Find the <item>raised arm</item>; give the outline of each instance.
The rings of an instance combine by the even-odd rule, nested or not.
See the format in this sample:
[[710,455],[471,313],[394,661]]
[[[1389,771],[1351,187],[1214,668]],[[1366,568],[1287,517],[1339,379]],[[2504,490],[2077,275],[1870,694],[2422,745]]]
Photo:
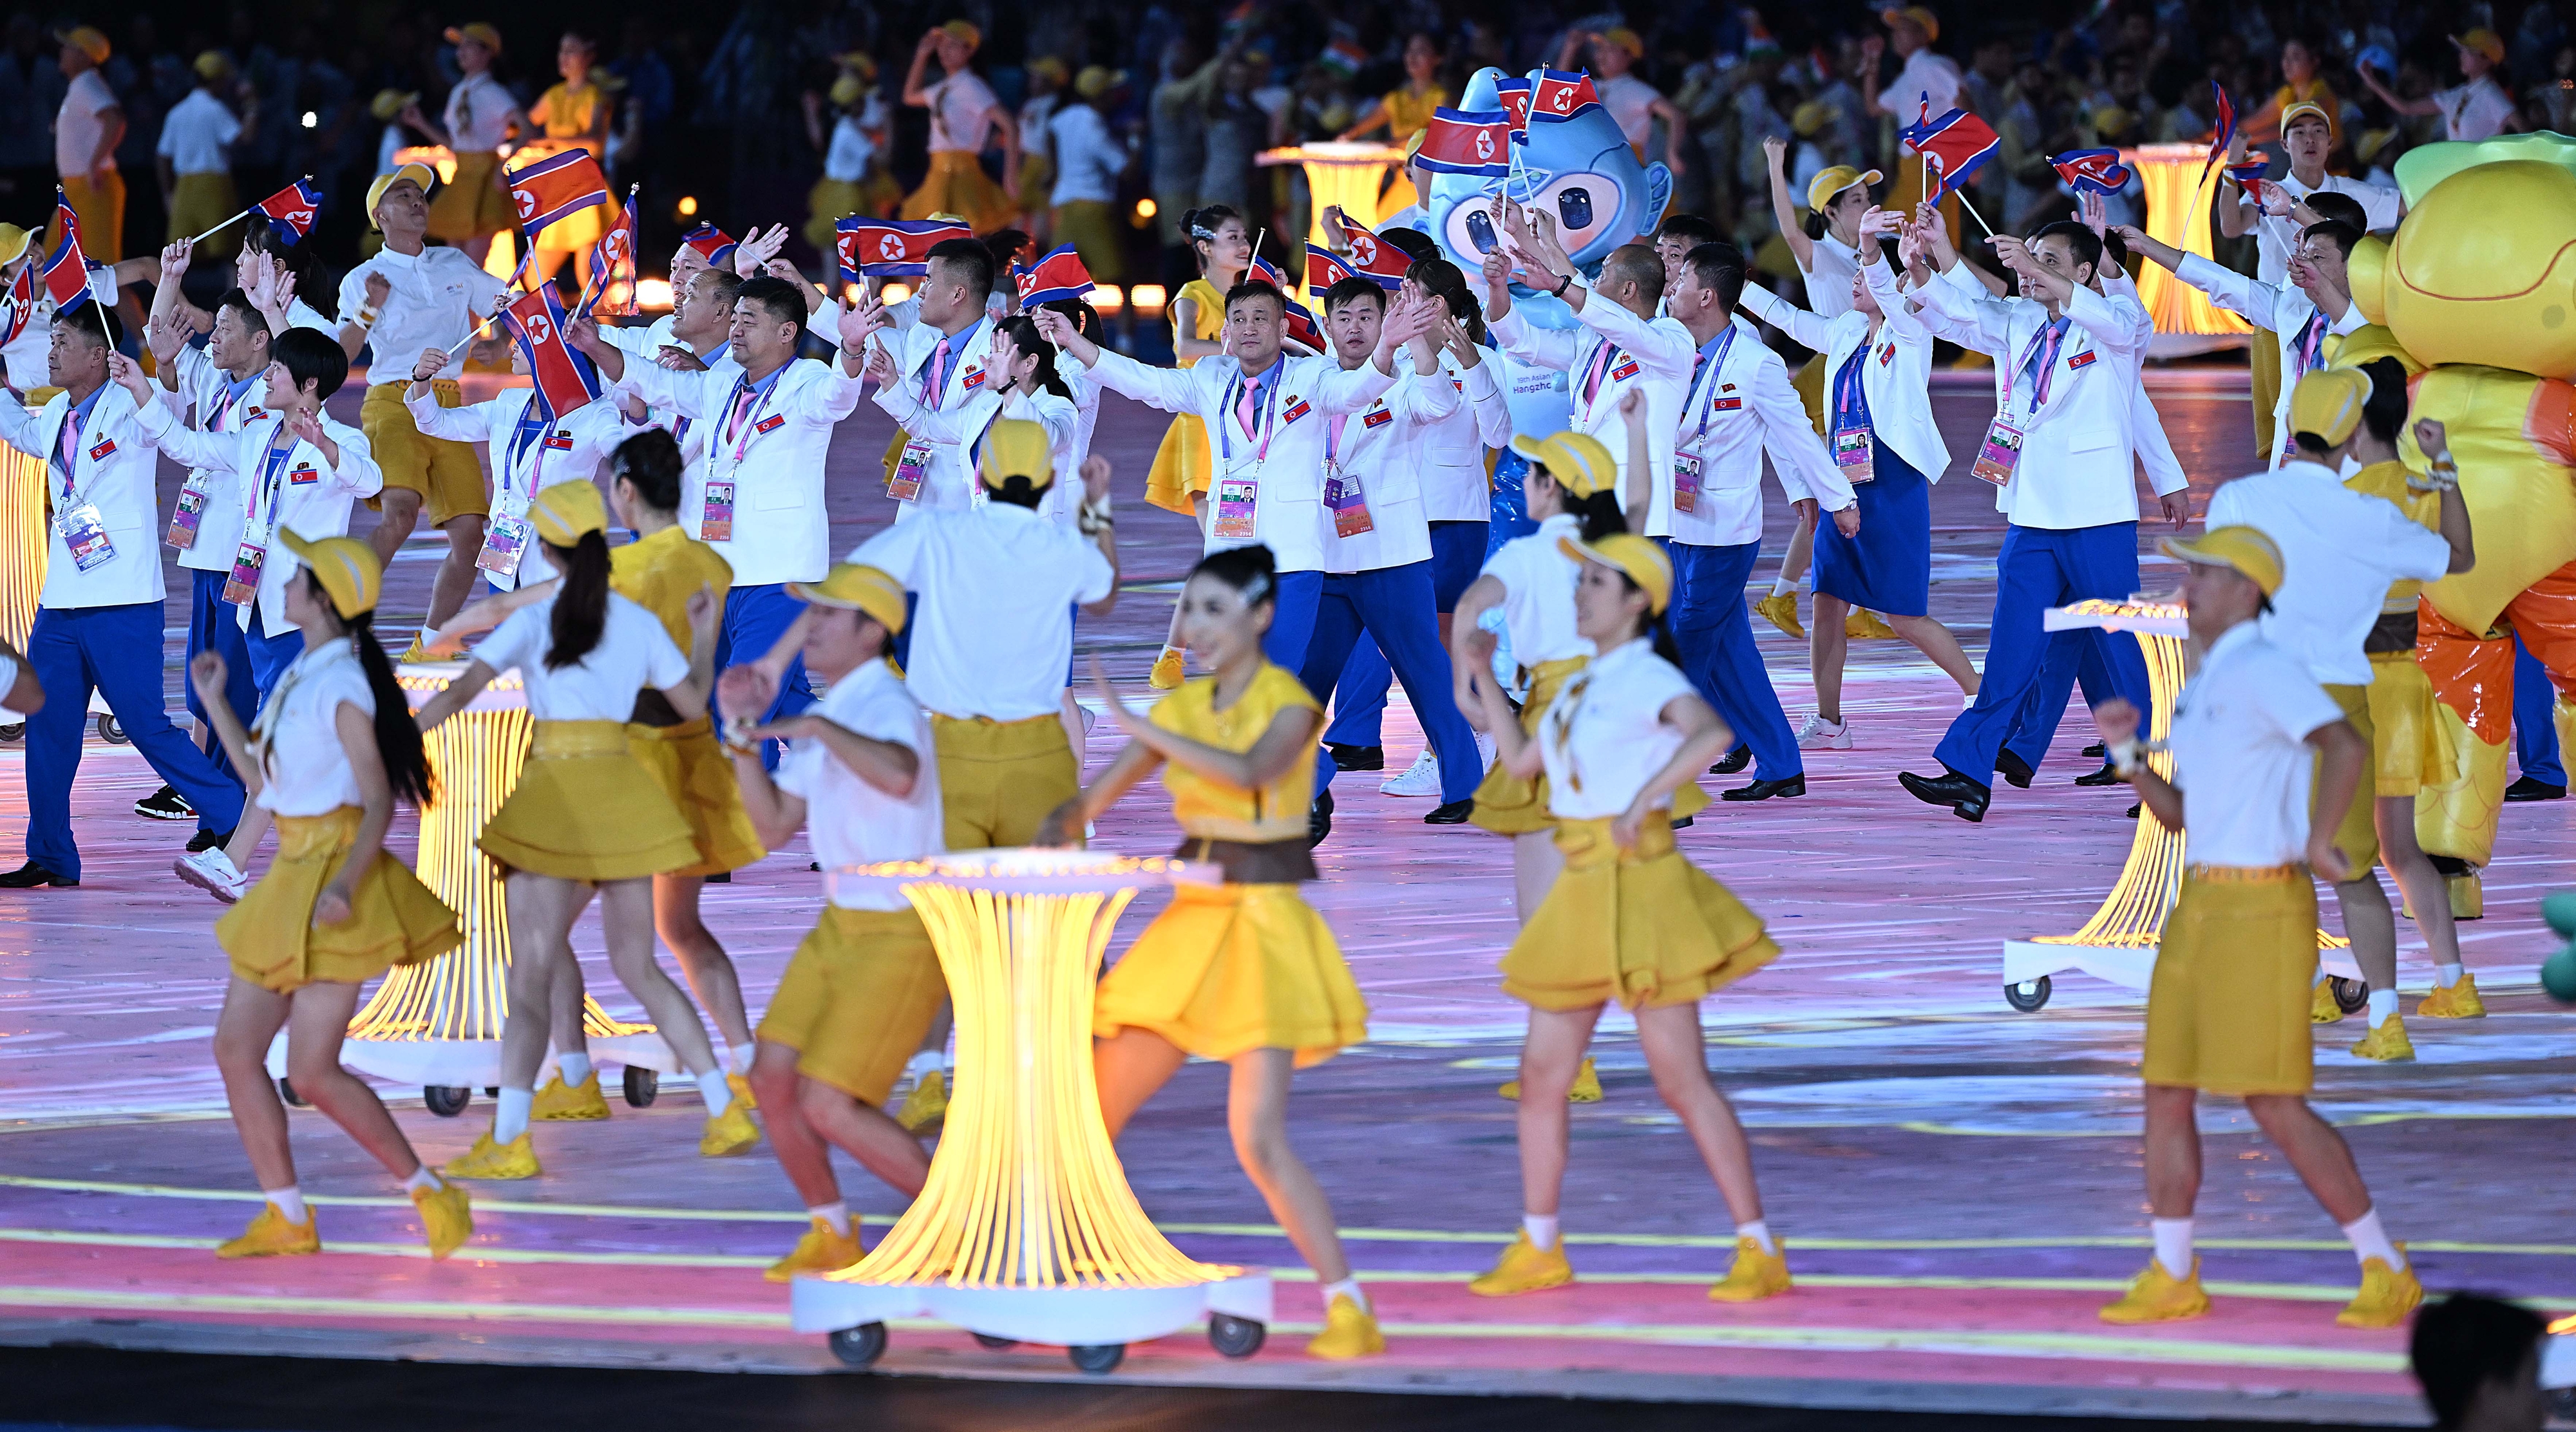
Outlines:
[[1741,291],[1739,305],[1758,319],[1780,329],[1800,345],[1820,353],[1825,352],[1829,341],[1831,322],[1798,305],[1783,299],[1749,280]]
[[1786,170],[1787,142],[1779,136],[1768,136],[1763,140],[1772,210],[1778,231],[1791,250],[1795,263],[1802,273],[1811,272],[1813,264],[1813,243],[1796,220],[1795,207]]
[[[136,403],[135,428],[144,441],[185,467],[228,472],[239,471],[238,434],[197,432],[187,429],[168,405],[154,401],[150,381],[143,377],[138,364],[120,354],[109,354],[110,379],[126,389]],[[40,457],[48,455],[24,441],[21,430],[12,430],[6,414],[23,412],[13,397],[0,410],[0,431],[13,445]]]

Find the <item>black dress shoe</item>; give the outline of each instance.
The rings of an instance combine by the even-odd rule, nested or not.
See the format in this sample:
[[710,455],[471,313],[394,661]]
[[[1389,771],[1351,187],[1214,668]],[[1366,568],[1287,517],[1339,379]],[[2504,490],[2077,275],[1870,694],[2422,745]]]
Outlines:
[[2089,787],[2099,787],[2126,784],[2114,765],[2106,761],[2103,766],[2094,772],[2075,778],[2073,782],[2076,786]]
[[1677,831],[1691,827],[1695,821],[1695,816],[1684,816],[1670,822],[1670,828]]
[[196,853],[220,846],[228,845],[230,834],[201,828],[192,834],[186,848],[189,853]]
[[1729,802],[1746,802],[1766,800],[1775,797],[1800,797],[1806,793],[1806,783],[1803,774],[1772,780],[1758,780],[1746,786],[1723,791],[1719,799]]
[[1381,771],[1386,767],[1383,746],[1367,746],[1327,743],[1325,749],[1332,759],[1337,771]]
[[2140,817],[2142,810],[2142,802],[2133,804],[2125,810],[2125,817],[2134,820]]
[[2568,789],[2563,785],[2550,784],[2527,775],[2518,779],[2506,788],[2503,799],[2508,802],[2524,802],[2564,799]]
[[1909,793],[1929,804],[1947,806],[1960,818],[1974,823],[1981,822],[1991,800],[1991,788],[1957,772],[1945,770],[1944,776],[1929,779],[1909,772],[1900,773],[1900,782]]
[[60,888],[75,888],[81,883],[77,878],[63,877],[31,860],[15,871],[0,875],[0,888],[15,889],[34,888],[48,885]]
[[1468,823],[1474,808],[1474,801],[1471,797],[1440,804],[1423,818],[1423,823],[1435,825],[1450,825]]
[[1736,774],[1746,769],[1752,763],[1753,755],[1748,746],[1728,753],[1710,768],[1712,773],[1726,775]]
[[1332,792],[1328,788],[1318,796],[1310,807],[1309,822],[1309,849],[1319,845],[1330,834],[1335,806]]
[[2107,759],[2107,747],[2104,743],[2096,742],[2083,748],[2080,754],[2088,758],[2101,759]]
[[729,871],[715,873],[704,877],[703,883],[710,884],[729,884],[733,882],[733,874]]
[[1999,750],[1995,760],[1996,771],[2017,788],[2028,789],[2035,774],[2028,762],[2008,750]]
[[134,807],[135,814],[151,819],[175,821],[193,819],[197,813],[192,805],[172,786],[165,784],[151,795],[137,802]]

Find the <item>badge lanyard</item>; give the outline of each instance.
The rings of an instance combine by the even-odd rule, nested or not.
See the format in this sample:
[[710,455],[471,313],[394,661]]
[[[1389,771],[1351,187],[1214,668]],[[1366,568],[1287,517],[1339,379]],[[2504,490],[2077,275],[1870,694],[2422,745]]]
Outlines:
[[1716,409],[1717,395],[1721,388],[1718,378],[1737,331],[1731,323],[1719,339],[1714,352],[1708,356],[1706,363],[1709,375],[1706,401],[1703,405],[1694,441],[1694,449],[1703,446],[1710,422]]
[[1586,386],[1591,390],[1582,397],[1587,411],[1597,402],[1601,391],[1614,381],[1611,375],[1627,355],[1619,345],[1605,338],[1596,351],[1596,361],[1586,379]]
[[[760,433],[759,418],[773,397],[787,368],[783,366],[758,385],[752,384],[746,375],[738,380],[726,406],[726,420],[721,434],[722,440],[735,443],[734,466],[740,465],[749,444]],[[746,407],[744,401],[747,395],[756,395],[756,399]]]
[[2031,398],[2029,417],[2034,419],[2049,397],[2054,370],[2067,331],[2059,326],[2067,320],[2051,320],[2035,333],[2012,370],[2005,377],[2002,409],[2007,413],[2011,412],[2013,386],[2020,372],[2031,366],[2035,354],[2042,358]]
[[545,456],[544,440],[549,425],[532,397],[521,413],[510,443],[500,477],[504,502],[510,499],[512,486],[511,475],[518,467],[532,441],[537,445],[536,457],[530,467],[527,491],[531,496],[543,488],[539,480]]
[[[283,446],[275,445],[273,437],[284,434],[284,419],[278,418],[279,433],[272,436],[272,444],[265,450],[259,479],[252,485],[246,516],[251,530],[261,532],[260,543],[264,545],[277,520],[283,477],[288,459],[299,444],[292,436]],[[269,515],[269,525],[264,529],[258,524],[264,495]]]
[[1873,336],[1848,355],[1835,374],[1833,385],[1833,417],[1830,436],[1835,463],[1846,479],[1857,486],[1875,480],[1873,434],[1865,383],[1868,358],[1876,344]]
[[[1275,415],[1281,389],[1284,385],[1285,370],[1283,361],[1273,366],[1273,371],[1279,375],[1278,380],[1270,383],[1256,414],[1255,426],[1260,438],[1260,445],[1252,456],[1256,467],[1266,463],[1267,452],[1276,427]],[[1238,422],[1234,409],[1243,390],[1244,376],[1239,373],[1226,387],[1217,425],[1220,437],[1222,459],[1229,468],[1232,463],[1232,437]]]
[[[62,496],[55,506],[59,512],[75,506],[76,466],[81,446],[86,440],[86,427],[78,408],[67,411],[57,437],[49,464],[58,459],[63,476]],[[64,452],[66,433],[69,438],[69,453]]]

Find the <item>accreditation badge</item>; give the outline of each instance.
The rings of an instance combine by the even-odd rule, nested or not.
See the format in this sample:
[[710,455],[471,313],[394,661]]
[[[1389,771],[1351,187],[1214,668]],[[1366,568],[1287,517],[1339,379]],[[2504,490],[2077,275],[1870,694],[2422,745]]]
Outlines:
[[237,550],[236,559],[222,594],[222,601],[239,606],[248,606],[256,599],[264,567],[266,552],[265,544],[245,540]]
[[1339,537],[1350,538],[1373,531],[1373,524],[1358,477],[1328,464],[1323,499],[1333,514],[1336,532]]
[[1697,454],[1676,453],[1673,462],[1673,509],[1681,513],[1695,513],[1703,485],[1701,458]]
[[183,488],[175,504],[164,543],[172,548],[184,551],[192,548],[198,534],[207,497],[202,478],[193,474]]
[[911,502],[918,499],[925,482],[933,451],[931,443],[924,439],[912,438],[907,440],[887,487],[888,496],[898,501]]
[[2024,442],[2024,433],[1998,416],[1992,423],[1980,447],[1972,468],[1973,475],[1998,487],[2006,486],[2014,475]]
[[1219,541],[1248,543],[1255,540],[1258,485],[1258,478],[1250,475],[1222,476],[1218,481],[1213,536]]
[[1874,481],[1874,457],[1872,429],[1866,424],[1852,427],[1838,428],[1833,435],[1833,450],[1836,463],[1846,480],[1856,486]]
[[477,557],[476,568],[499,578],[514,578],[524,556],[527,540],[531,531],[531,523],[522,515],[502,511],[493,515],[487,528],[486,542]]
[[710,542],[731,541],[735,500],[735,484],[731,481],[709,481],[704,485],[703,513],[699,540]]

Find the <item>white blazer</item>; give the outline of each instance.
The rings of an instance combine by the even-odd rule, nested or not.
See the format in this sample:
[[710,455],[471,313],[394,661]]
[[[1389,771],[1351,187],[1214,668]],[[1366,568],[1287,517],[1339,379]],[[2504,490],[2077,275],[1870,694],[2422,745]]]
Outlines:
[[[1885,317],[1876,336],[1876,350],[1863,362],[1862,385],[1869,411],[1873,441],[1883,443],[1930,482],[1939,483],[1951,459],[1931,407],[1928,385],[1934,335],[1910,310],[1896,289],[1890,267],[1882,262],[1862,266],[1862,274]],[[1743,291],[1744,308],[1824,356],[1825,400],[1830,428],[1833,383],[1848,358],[1871,341],[1869,317],[1855,307],[1829,318],[1790,303],[1751,283]]]
[[[1571,429],[1597,438],[1611,451],[1626,482],[1629,446],[1619,406],[1632,386],[1647,393],[1651,500],[1645,536],[1672,536],[1672,436],[1691,380],[1696,347],[1687,328],[1670,315],[1643,320],[1610,300],[1593,295],[1576,315],[1580,326],[1572,330],[1540,329],[1527,323],[1517,306],[1492,327],[1491,333],[1517,363],[1568,372]],[[1605,343],[1618,349],[1592,402],[1585,402],[1582,389],[1596,355]]]
[[[1485,449],[1507,447],[1513,435],[1513,423],[1505,392],[1507,356],[1489,348],[1480,352],[1476,366],[1462,369],[1454,356],[1442,350],[1439,367],[1462,402],[1455,410],[1428,423],[1421,431],[1421,488],[1426,519],[1431,522],[1467,521],[1488,522],[1491,517],[1491,488]],[[1399,354],[1399,374],[1413,372],[1410,345]]]
[[731,442],[720,430],[743,370],[729,362],[701,372],[671,372],[647,362],[628,361],[615,392],[631,392],[704,430],[705,461],[684,478],[680,518],[690,535],[704,541],[705,491],[710,482],[734,483],[733,538],[709,544],[732,565],[735,588],[820,580],[831,564],[825,493],[825,461],[834,427],[856,408],[863,380],[843,374],[836,357],[833,363],[794,358],[774,374],[777,385]]
[[[1763,517],[1760,485],[1766,452],[1785,494],[1793,501],[1813,497],[1829,513],[1854,505],[1857,498],[1818,437],[1778,355],[1761,342],[1758,330],[1739,313],[1730,320],[1734,336],[1720,362],[1707,364],[1690,387],[1670,444],[1674,451],[1699,458],[1702,488],[1694,512],[1669,514],[1671,540],[1697,546],[1736,546],[1760,541]],[[1665,465],[1663,493],[1669,499],[1673,472]]]
[[[2290,433],[2290,409],[2295,386],[2306,370],[2302,339],[2312,319],[2320,319],[2320,312],[2306,292],[2293,283],[2264,283],[2227,269],[2195,254],[2184,254],[2176,277],[2205,293],[2214,306],[2236,313],[2271,335],[2280,352],[2280,379],[2275,409],[2275,438],[2270,468],[2279,470],[2297,447]],[[2326,337],[2352,333],[2369,322],[2357,303],[2349,302],[2342,318],[2323,321],[2314,360],[2317,367],[2325,366],[2329,357]]]
[[[405,404],[420,432],[430,437],[450,441],[487,444],[494,512],[523,517],[536,490],[569,481],[595,481],[609,456],[627,434],[619,398],[607,394],[562,417],[523,449],[514,450],[517,427],[535,399],[534,388],[508,389],[484,402],[452,408],[440,407],[434,393],[416,399],[406,391]],[[485,573],[500,590],[513,590],[530,570],[524,551],[517,570]],[[630,363],[650,360],[630,357]]]
[[[894,336],[892,352],[902,376],[894,388],[880,390],[876,401],[890,413],[897,412],[888,397],[911,399],[913,412],[924,413],[959,407],[990,392],[995,376],[987,371],[993,321],[987,316],[962,333],[956,357],[947,373],[936,409],[921,400],[919,390],[934,351],[949,340],[947,335],[930,325],[916,322]],[[899,503],[895,520],[906,520],[914,510],[964,510],[979,501],[979,486],[969,453],[955,443],[935,439],[920,492],[914,500]],[[905,431],[918,439],[928,435],[906,424]]]
[[1041,514],[1070,523],[1080,503],[1077,497],[1059,515],[1052,507],[1064,494],[1069,481],[1079,487],[1077,447],[1080,414],[1072,401],[1042,389],[1033,394],[1013,393],[1005,397],[988,382],[962,401],[935,410],[922,404],[906,384],[878,390],[872,397],[911,437],[937,444],[945,455],[953,452],[971,482],[968,506],[979,506],[987,500],[978,470],[982,439],[994,421],[1005,418],[1038,422],[1048,431],[1054,484],[1040,505]]
[[[264,376],[256,373],[237,398],[230,395],[230,379],[196,346],[183,346],[173,369],[178,388],[156,387],[156,400],[181,414],[193,406],[197,431],[234,432],[263,415]],[[178,563],[184,569],[229,572],[237,553],[245,520],[244,497],[239,478],[229,470],[198,468],[186,480],[205,497],[194,542],[179,552]]]
[[1427,561],[1431,558],[1425,488],[1427,439],[1436,425],[1463,412],[1466,403],[1444,370],[1421,374],[1407,369],[1389,390],[1363,411],[1345,418],[1335,458],[1345,473],[1356,476],[1370,517],[1371,531],[1341,537],[1329,504],[1324,515],[1330,536],[1326,570],[1335,573],[1373,571]]
[[[170,407],[156,402],[140,415],[137,429],[142,442],[191,467],[224,469],[236,474],[246,518],[240,541],[258,543],[266,550],[256,599],[264,632],[274,636],[292,628],[284,609],[284,592],[299,563],[274,538],[280,529],[290,529],[306,539],[345,535],[354,501],[381,493],[384,478],[363,432],[323,414],[319,420],[325,434],[340,450],[340,462],[335,469],[316,445],[299,440],[291,444],[272,495],[264,489],[265,457],[284,419],[274,411],[232,432],[206,433],[187,430]],[[250,623],[250,608],[237,608],[236,621],[246,631]],[[248,510],[255,499],[261,504],[255,516]]]
[[[1239,426],[1228,436],[1217,425],[1236,421],[1226,410],[1228,391],[1241,376],[1240,362],[1230,354],[1213,355],[1186,370],[1151,367],[1104,348],[1091,375],[1111,390],[1167,413],[1196,415],[1208,424],[1219,483],[1233,470],[1257,476],[1254,541],[1271,547],[1278,572],[1323,571],[1334,527],[1322,503],[1325,420],[1336,414],[1356,414],[1378,400],[1396,381],[1370,361],[1346,372],[1330,357],[1283,355],[1276,366],[1279,395],[1264,402],[1272,414],[1266,456],[1256,456],[1260,444],[1244,440]],[[1206,550],[1246,544],[1216,538],[1213,484]],[[1232,470],[1225,455],[1229,440],[1234,453]]]
[[29,414],[15,391],[0,400],[0,440],[46,463],[47,497],[55,514],[64,511],[67,503],[95,503],[114,552],[112,558],[88,573],[79,572],[56,521],[47,518],[48,566],[38,605],[59,610],[163,601],[166,591],[160,555],[162,533],[156,529],[158,456],[140,431],[132,395],[120,385],[107,382],[100,391],[74,451],[67,500],[65,471],[51,459],[71,407],[68,392],[59,392],[34,414]]

